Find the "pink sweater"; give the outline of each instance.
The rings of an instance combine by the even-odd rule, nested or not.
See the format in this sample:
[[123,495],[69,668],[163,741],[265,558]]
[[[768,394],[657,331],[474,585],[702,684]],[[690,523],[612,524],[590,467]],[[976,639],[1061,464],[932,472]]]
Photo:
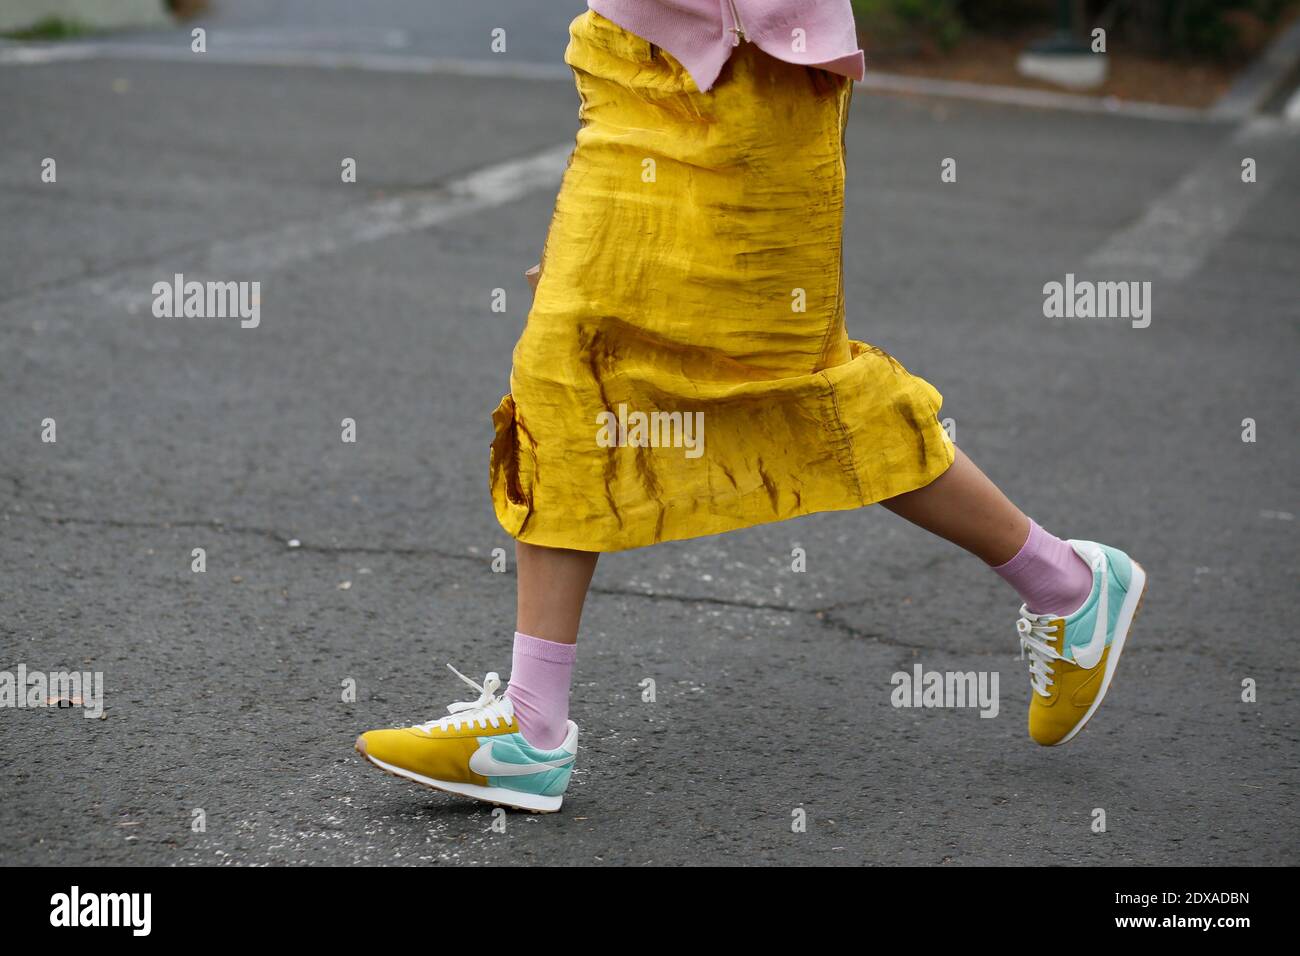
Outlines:
[[858,44],[850,0],[587,0],[589,8],[645,40],[668,51],[688,71],[701,92],[711,88],[736,45],[748,40],[773,57],[862,79],[865,68],[863,53]]

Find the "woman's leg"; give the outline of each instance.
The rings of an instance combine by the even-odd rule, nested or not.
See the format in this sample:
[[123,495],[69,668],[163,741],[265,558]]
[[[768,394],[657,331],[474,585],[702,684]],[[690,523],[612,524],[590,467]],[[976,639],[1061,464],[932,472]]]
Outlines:
[[518,615],[509,685],[499,698],[497,676],[481,685],[466,679],[481,695],[475,703],[461,701],[451,706],[448,714],[412,728],[392,728],[366,732],[357,739],[356,750],[368,761],[386,771],[433,787],[508,806],[547,812],[559,809],[576,755],[576,727],[571,737],[568,704],[578,628],[586,594],[599,555],[517,543]]
[[598,557],[597,553],[541,547],[516,541],[517,571],[517,621],[510,679],[506,694],[511,700],[521,733],[528,742],[541,750],[558,747],[567,733],[569,696],[579,625],[585,599]]
[[884,507],[903,518],[969,551],[991,565],[1001,565],[1011,560],[1025,542],[1029,532],[1030,521],[965,454],[957,448],[953,463],[941,476],[922,488],[881,502]]
[[[543,547],[516,541],[517,614],[510,680],[505,694],[512,702],[521,733],[536,748],[551,749],[563,742],[567,729],[569,695],[581,614],[599,553]],[[532,291],[536,291],[541,271],[540,262],[523,273]]]
[[1046,532],[1022,513],[962,451],[956,450],[954,462],[945,473],[925,487],[882,502],[887,509],[915,524],[954,543],[981,558],[1015,588],[1031,611],[1067,615],[1082,606],[1092,592],[1093,576],[1090,566],[1065,542]]
[[597,563],[599,553],[541,547],[516,541],[517,578],[517,630],[551,642],[571,645],[575,643],[587,591]]

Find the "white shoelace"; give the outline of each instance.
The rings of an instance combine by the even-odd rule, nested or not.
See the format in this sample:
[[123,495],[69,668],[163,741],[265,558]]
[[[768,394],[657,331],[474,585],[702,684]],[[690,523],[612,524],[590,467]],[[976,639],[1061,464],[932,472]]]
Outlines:
[[458,729],[464,724],[468,726],[497,727],[499,723],[509,723],[511,717],[506,711],[506,701],[495,694],[502,684],[497,672],[488,672],[482,686],[468,678],[448,663],[448,668],[465,683],[481,694],[477,700],[470,702],[456,702],[447,706],[450,716],[433,720],[416,726],[426,732],[436,728],[444,730],[453,728]]
[[1056,619],[1049,615],[1033,614],[1022,604],[1016,627],[1018,632],[1021,649],[1021,660],[1025,659],[1027,651],[1030,662],[1031,685],[1036,693],[1044,697],[1049,697],[1050,693],[1047,688],[1054,683],[1052,660],[1062,660],[1064,656],[1049,643],[1054,633],[1050,623]]
[[[1049,697],[1050,693],[1047,688],[1054,683],[1052,660],[1066,660],[1063,654],[1049,643],[1054,633],[1050,623],[1061,615],[1035,614],[1022,604],[1016,627],[1019,635],[1021,648],[1021,660],[1025,659],[1027,650],[1030,661],[1031,683],[1034,691],[1044,697]],[[1108,558],[1098,548],[1090,561],[1094,576],[1099,573],[1105,573]],[[1060,644],[1064,647],[1064,634],[1060,634]]]

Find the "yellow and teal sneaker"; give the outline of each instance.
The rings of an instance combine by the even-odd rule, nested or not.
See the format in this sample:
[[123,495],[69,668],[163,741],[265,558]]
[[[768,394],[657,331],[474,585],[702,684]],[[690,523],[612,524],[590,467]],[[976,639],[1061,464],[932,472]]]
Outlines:
[[1093,590],[1083,606],[1067,617],[1031,613],[1023,604],[1017,625],[1023,657],[1029,653],[1032,689],[1028,721],[1030,737],[1045,747],[1067,743],[1086,725],[1101,704],[1110,685],[1146,587],[1146,575],[1143,568],[1121,551],[1095,542],[1071,540],[1067,543],[1093,568]]
[[502,684],[497,673],[488,673],[482,687],[451,667],[453,672],[481,695],[476,701],[449,704],[449,716],[411,727],[368,731],[357,738],[356,749],[366,761],[387,772],[445,792],[538,813],[559,811],[576,758],[578,726],[569,720],[566,736],[558,750],[540,750],[530,745],[521,733],[509,698],[495,694]]

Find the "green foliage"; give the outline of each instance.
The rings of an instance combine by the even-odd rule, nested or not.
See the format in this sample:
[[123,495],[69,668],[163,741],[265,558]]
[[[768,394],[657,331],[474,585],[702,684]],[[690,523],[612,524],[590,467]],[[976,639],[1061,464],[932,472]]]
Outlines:
[[896,49],[926,45],[946,50],[952,47],[963,34],[963,21],[959,11],[960,0],[852,0],[859,27],[865,35],[873,37],[877,47]]
[[1114,30],[1137,46],[1151,51],[1179,55],[1206,55],[1223,58],[1237,56],[1250,51],[1258,35],[1277,22],[1293,3],[1289,0],[1113,0],[1109,2],[1094,0],[1089,5],[1090,14],[1102,14],[1108,7],[1113,9]]
[[[1087,0],[1069,5],[1081,10],[1086,21],[1077,25],[1081,33],[1098,24],[1133,49],[1176,55],[1235,57],[1251,51],[1281,17],[1297,5],[1297,0]],[[859,27],[875,49],[900,50],[925,48],[947,50],[966,33],[1020,32],[1038,26],[1048,27],[1057,21],[1059,0],[852,0]]]
[[51,15],[26,28],[0,34],[6,39],[45,41],[75,38],[91,32],[85,25],[73,19],[67,19]]

